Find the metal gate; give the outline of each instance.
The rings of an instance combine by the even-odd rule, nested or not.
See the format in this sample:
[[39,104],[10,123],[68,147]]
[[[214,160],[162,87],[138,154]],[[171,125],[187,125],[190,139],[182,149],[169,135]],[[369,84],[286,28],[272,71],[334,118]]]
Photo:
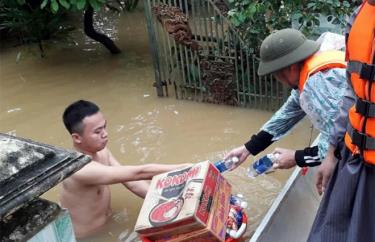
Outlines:
[[185,99],[198,101],[274,110],[279,107],[288,95],[288,90],[270,76],[260,77],[256,74],[259,59],[253,54],[252,48],[242,41],[238,33],[227,18],[228,6],[224,0],[145,0],[145,8],[151,49],[155,70],[155,85],[158,96],[168,96],[173,92],[177,99]]

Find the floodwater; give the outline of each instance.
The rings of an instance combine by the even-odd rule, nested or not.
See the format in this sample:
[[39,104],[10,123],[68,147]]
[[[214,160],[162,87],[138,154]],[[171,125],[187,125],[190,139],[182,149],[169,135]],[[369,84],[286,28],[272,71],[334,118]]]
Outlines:
[[[218,160],[229,150],[242,144],[249,139],[272,114],[264,111],[178,100],[173,97],[159,99],[153,86],[154,78],[153,66],[149,52],[147,31],[143,10],[139,9],[133,13],[120,16],[101,16],[102,20],[101,28],[112,36],[123,52],[119,55],[113,56],[100,45],[92,42],[84,37],[80,29],[75,32],[76,44],[68,46],[57,44],[47,46],[46,58],[38,57],[36,47],[9,47],[1,49],[0,82],[0,131],[66,148],[71,148],[71,140],[61,121],[62,112],[67,105],[79,99],[87,99],[97,103],[108,120],[109,146],[115,156],[122,164],[171,163],[196,162],[206,160]],[[233,187],[233,193],[242,193],[249,204],[247,210],[249,225],[245,238],[249,238],[285,182],[291,171],[280,171],[253,179],[246,177],[246,169],[254,158],[250,157],[241,167],[230,173],[225,175]],[[112,205],[114,213],[108,225],[87,241],[103,242],[118,241],[126,242],[138,241],[136,234],[132,232],[143,200],[128,192],[122,185],[112,185]],[[279,143],[278,147],[301,148],[308,145],[311,139],[311,126],[306,120]],[[54,188],[42,196],[53,201],[58,201],[58,188]],[[274,145],[266,151],[272,151]],[[21,58],[17,63],[17,56]]]

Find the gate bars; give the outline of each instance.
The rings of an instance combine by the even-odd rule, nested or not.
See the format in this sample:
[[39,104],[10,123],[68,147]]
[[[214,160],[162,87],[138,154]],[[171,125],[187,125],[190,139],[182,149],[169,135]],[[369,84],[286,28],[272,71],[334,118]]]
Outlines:
[[288,95],[289,91],[270,76],[259,77],[256,73],[259,60],[253,53],[252,48],[242,41],[237,31],[232,25],[226,16],[229,9],[224,0],[144,0],[145,10],[151,50],[155,72],[155,85],[158,96],[168,96],[172,91],[177,99],[185,99],[197,101],[273,110],[278,109]]

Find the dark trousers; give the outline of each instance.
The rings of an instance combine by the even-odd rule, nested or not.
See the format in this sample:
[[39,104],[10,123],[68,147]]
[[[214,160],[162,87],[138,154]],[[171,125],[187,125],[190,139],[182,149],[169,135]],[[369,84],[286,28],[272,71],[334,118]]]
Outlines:
[[308,242],[375,242],[375,166],[365,163],[359,155],[352,156],[351,152],[341,143],[341,158],[338,163],[330,180],[322,200],[310,233]]

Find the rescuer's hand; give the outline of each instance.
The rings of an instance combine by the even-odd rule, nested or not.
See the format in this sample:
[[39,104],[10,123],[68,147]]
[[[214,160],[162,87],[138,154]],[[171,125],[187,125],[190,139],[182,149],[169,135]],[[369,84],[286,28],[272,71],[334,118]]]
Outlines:
[[242,146],[236,148],[230,151],[224,158],[224,160],[225,160],[229,159],[233,157],[237,157],[239,160],[240,161],[236,162],[231,170],[233,170],[242,164],[247,158],[250,154],[250,153],[243,144]]
[[273,168],[276,169],[288,169],[293,167],[296,166],[295,154],[295,150],[291,150],[282,148],[277,148],[272,152],[278,154],[279,154],[277,159],[274,161]]
[[326,187],[331,176],[337,163],[337,159],[334,155],[334,150],[336,149],[332,146],[330,146],[327,152],[326,158],[322,161],[322,163],[318,168],[318,170],[316,174],[316,187],[320,195],[325,192]]

